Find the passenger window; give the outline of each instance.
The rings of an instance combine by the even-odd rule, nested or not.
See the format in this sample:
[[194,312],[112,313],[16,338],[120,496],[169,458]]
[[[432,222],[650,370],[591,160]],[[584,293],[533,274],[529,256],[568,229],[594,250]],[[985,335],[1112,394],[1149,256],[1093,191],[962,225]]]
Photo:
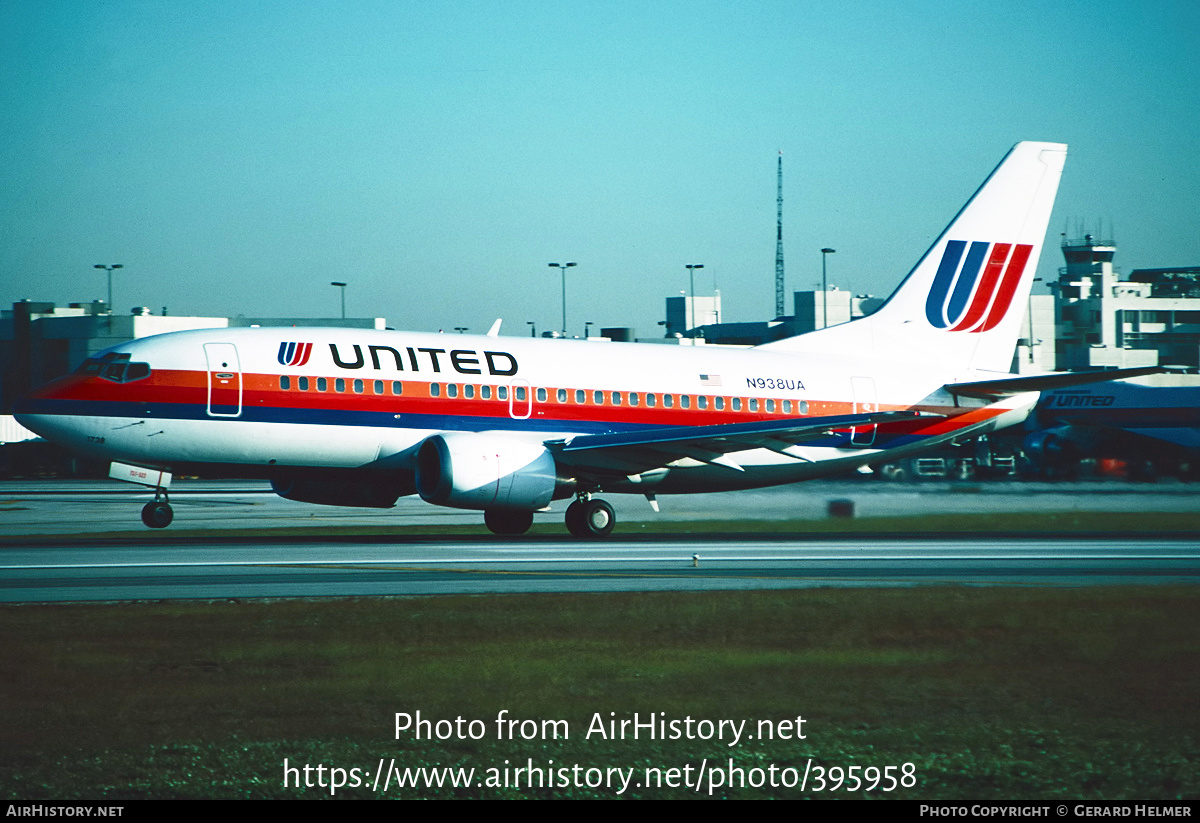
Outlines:
[[376,380],[373,384],[373,393],[380,396],[384,395],[384,384],[382,380]]
[[618,406],[622,404],[622,392],[612,392],[612,401],[613,405],[618,405]]
[[335,391],[341,393],[345,391],[345,380],[342,378],[335,378]]
[[319,377],[317,380],[317,392],[327,392],[327,379],[323,377]]
[[708,400],[707,396],[698,396],[697,401],[697,408],[701,410],[707,409],[708,405]]
[[757,412],[759,408],[759,402],[757,398],[750,398],[749,401],[749,411],[753,412]]
[[362,394],[364,391],[364,384],[363,380],[359,379],[355,379],[353,382],[353,389],[354,393],[358,394]]
[[441,393],[441,385],[438,383],[431,383],[429,386],[430,397],[440,397]]
[[670,394],[663,395],[663,403],[664,407],[668,408],[672,408],[674,405],[674,396]]
[[458,395],[458,384],[447,384],[447,398],[456,398]]
[[487,385],[483,385],[480,390],[481,395],[481,399],[486,400],[491,399],[491,387]]
[[715,410],[724,410],[725,405],[723,397],[717,396],[719,397],[714,398],[714,406]]
[[285,391],[290,390],[290,377],[284,375],[280,377],[280,389]]
[[593,391],[593,400],[594,404],[598,405],[602,405],[604,401],[604,393],[601,391]]
[[682,395],[680,401],[681,407],[685,409],[689,409],[691,405],[691,399],[690,395]]
[[522,386],[516,386],[515,389],[515,400],[522,402],[526,400],[527,396],[527,392],[526,387]]
[[539,387],[536,391],[537,402],[545,402],[547,398],[547,393],[545,388],[541,388]]
[[403,383],[400,381],[392,381],[392,394],[396,396],[402,395],[403,391]]
[[784,400],[782,404],[782,412],[785,414],[792,414],[792,404],[790,400]]
[[562,403],[567,402],[567,391],[564,389],[558,389],[556,393],[557,402]]
[[583,390],[575,390],[575,402],[578,404],[585,404],[586,400],[586,392]]
[[506,386],[498,386],[497,389],[497,400],[503,401],[508,399],[508,390]]
[[464,397],[468,399],[473,399],[475,395],[475,387],[472,385],[466,385],[463,387]]
[[808,404],[806,400],[802,400],[797,402],[797,410],[798,414],[803,415],[808,415]]
[[309,378],[304,376],[298,378],[298,387],[300,391],[305,391],[305,392],[309,390]]
[[629,406],[639,406],[639,394],[632,392],[629,395]]
[[741,411],[741,398],[733,398],[732,400],[731,407],[733,411]]
[[652,393],[648,393],[646,396],[646,405],[649,407],[656,407],[656,395]]

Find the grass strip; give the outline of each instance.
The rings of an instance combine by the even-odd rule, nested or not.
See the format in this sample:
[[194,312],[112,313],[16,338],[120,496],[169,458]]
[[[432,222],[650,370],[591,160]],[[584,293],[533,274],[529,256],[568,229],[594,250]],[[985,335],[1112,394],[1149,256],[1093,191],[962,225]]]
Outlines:
[[[1200,592],[1192,587],[1063,589],[925,587],[902,589],[483,596],[9,606],[0,608],[0,706],[0,793],[15,799],[69,799],[329,797],[330,789],[285,787],[283,764],[356,768],[372,776],[381,760],[405,768],[475,767],[477,785],[389,789],[387,797],[615,797],[614,789],[581,785],[513,788],[511,770],[524,766],[635,769],[638,782],[620,797],[697,797],[691,786],[647,784],[648,770],[719,764],[743,771],[743,785],[713,787],[712,797],[858,796],[939,799],[1165,799],[1200,795]],[[776,731],[802,715],[806,739],[742,740],[584,738],[592,723],[633,717],[669,719],[767,721]],[[914,783],[889,792],[832,790],[833,768],[901,766],[910,762]],[[428,720],[479,720],[487,731],[480,739],[418,739],[395,732],[395,713],[417,713]],[[565,720],[569,738],[498,739],[495,720],[502,710],[513,720]],[[825,787],[750,785],[774,767],[779,776],[824,769]],[[380,797],[371,788],[346,786],[337,797]]]

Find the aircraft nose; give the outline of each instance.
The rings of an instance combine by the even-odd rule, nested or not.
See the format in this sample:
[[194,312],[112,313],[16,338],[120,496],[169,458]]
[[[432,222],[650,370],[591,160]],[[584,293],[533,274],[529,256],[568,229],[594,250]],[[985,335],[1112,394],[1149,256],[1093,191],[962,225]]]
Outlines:
[[17,423],[27,428],[30,428],[29,423],[33,415],[33,404],[29,395],[23,395],[16,400],[13,410],[14,417]]
[[62,433],[64,422],[61,415],[55,414],[48,406],[46,399],[39,390],[34,390],[18,398],[14,405],[13,414],[15,421],[23,427],[48,440],[54,440],[56,435]]
[[32,404],[24,397],[17,401],[14,407],[14,419],[21,426],[42,437],[46,437],[47,427],[43,419],[45,415],[33,413]]

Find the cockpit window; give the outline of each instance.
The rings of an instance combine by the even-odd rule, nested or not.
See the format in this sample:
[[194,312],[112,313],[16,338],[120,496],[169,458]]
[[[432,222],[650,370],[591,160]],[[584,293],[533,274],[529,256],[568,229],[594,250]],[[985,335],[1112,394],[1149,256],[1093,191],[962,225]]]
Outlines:
[[107,380],[118,383],[126,383],[144,379],[150,375],[151,369],[148,363],[130,361],[130,354],[110,352],[99,357],[86,360],[77,370],[78,374],[95,375]]

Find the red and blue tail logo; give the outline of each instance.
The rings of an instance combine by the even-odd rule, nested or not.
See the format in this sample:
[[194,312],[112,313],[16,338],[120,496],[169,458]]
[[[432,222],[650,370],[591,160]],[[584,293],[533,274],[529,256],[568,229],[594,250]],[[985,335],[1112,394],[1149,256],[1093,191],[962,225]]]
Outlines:
[[967,241],[951,240],[947,245],[926,302],[926,318],[935,328],[975,333],[986,332],[998,325],[1009,309],[1032,251],[1033,245],[974,241],[968,246]]
[[278,362],[282,365],[290,367],[304,366],[309,360],[312,348],[312,343],[281,342],[278,355]]

